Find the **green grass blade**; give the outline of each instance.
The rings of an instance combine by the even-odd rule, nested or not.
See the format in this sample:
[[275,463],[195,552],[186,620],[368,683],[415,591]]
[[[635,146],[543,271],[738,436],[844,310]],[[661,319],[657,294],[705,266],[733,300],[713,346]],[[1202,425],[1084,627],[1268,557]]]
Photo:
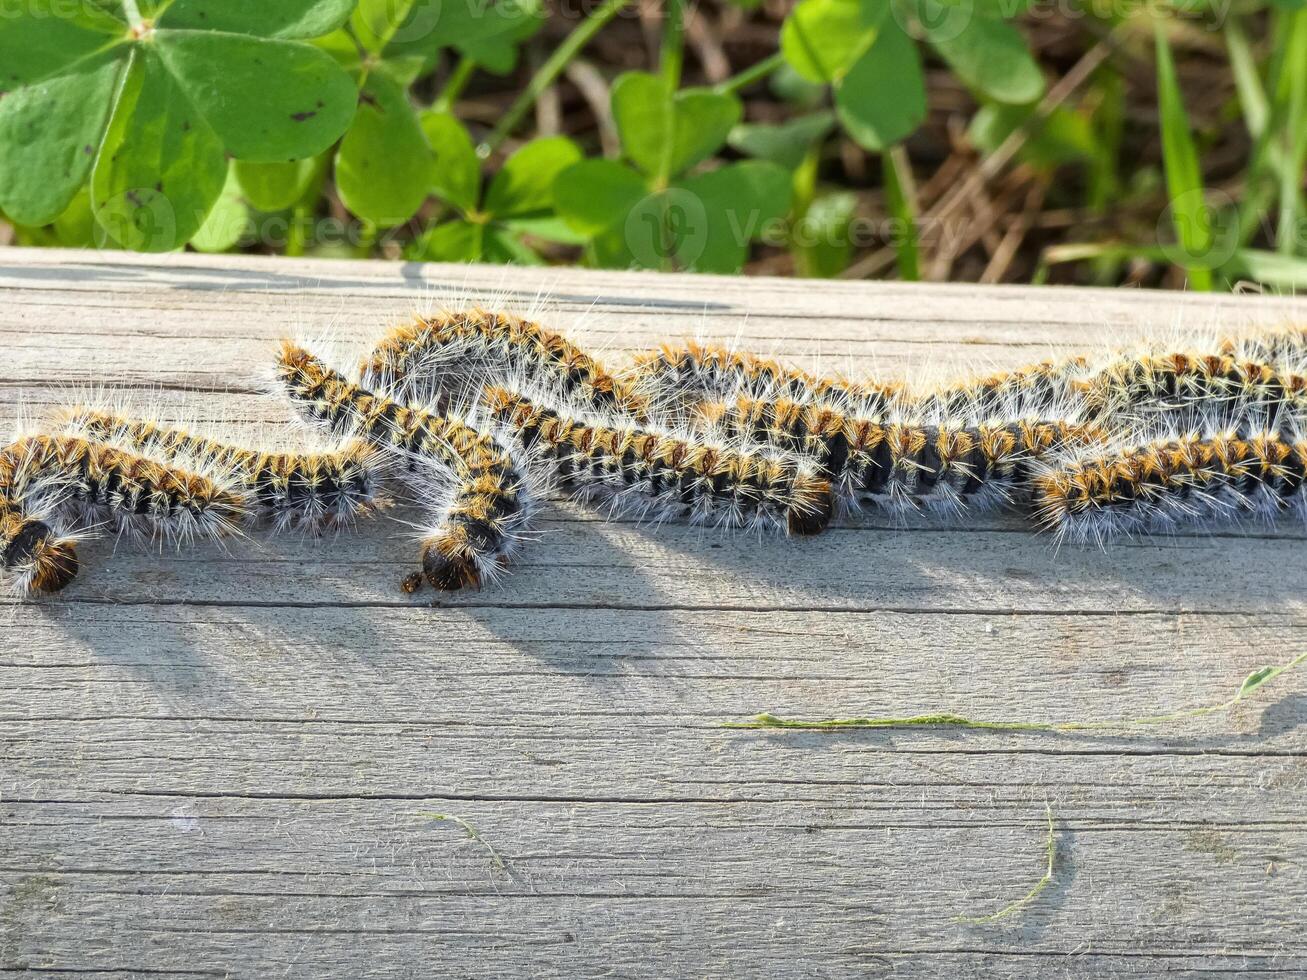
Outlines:
[[918,238],[916,196],[909,162],[905,151],[900,144],[888,149],[882,156],[886,205],[895,223],[894,235],[900,278],[905,281],[920,281],[920,260]]
[[1125,119],[1125,86],[1123,77],[1113,66],[1105,65],[1099,71],[1096,85],[1097,105],[1092,118],[1095,136],[1095,152],[1090,162],[1089,183],[1087,198],[1088,208],[1096,215],[1103,215],[1119,196],[1121,184],[1120,173],[1120,155]]
[[982,917],[956,916],[956,921],[973,925],[986,924],[1004,919],[1032,904],[1051,883],[1054,875],[1057,849],[1056,838],[1056,828],[1050,804],[1045,800],[1047,831],[1045,847],[1046,860],[1044,874],[1039,880],[1025,895],[994,913]]
[[[1233,15],[1226,23],[1224,34],[1243,120],[1253,143],[1245,171],[1243,192],[1238,204],[1238,244],[1247,246],[1258,233],[1270,208],[1274,206],[1278,194],[1283,157],[1279,143],[1273,137],[1284,108],[1273,101],[1257,64],[1253,49],[1242,21]],[[1271,79],[1277,78],[1283,59],[1282,52],[1275,51],[1267,71]]]
[[1304,163],[1307,158],[1307,7],[1287,15],[1286,29],[1278,32],[1278,43],[1283,45],[1283,60],[1281,64],[1280,91],[1284,93],[1283,146],[1279,163],[1279,216],[1276,248],[1282,255],[1291,256],[1301,252],[1303,204],[1300,190]]
[[1231,15],[1225,26],[1224,34],[1237,94],[1246,128],[1253,139],[1260,138],[1265,129],[1269,115],[1269,103],[1247,34],[1240,19]]
[[1265,250],[1246,248],[1236,252],[1233,264],[1235,270],[1246,278],[1290,292],[1300,292],[1307,289],[1307,258],[1299,257]]
[[[1205,200],[1198,154],[1192,138],[1190,123],[1179,85],[1171,49],[1165,35],[1163,23],[1159,21],[1155,29],[1158,93],[1166,184],[1171,201],[1171,218],[1181,247],[1188,256],[1206,256],[1214,244],[1212,218]],[[1208,291],[1212,290],[1213,278],[1210,270],[1199,265],[1192,265],[1187,268],[1190,283],[1194,289]]]
[[723,722],[720,727],[738,729],[789,729],[812,730],[901,728],[953,728],[1012,732],[1035,731],[1061,733],[1124,730],[1168,724],[1227,712],[1271,680],[1307,664],[1307,653],[1302,653],[1286,663],[1259,667],[1247,676],[1232,697],[1222,702],[1151,715],[1114,719],[1053,722],[1037,722],[1017,719],[1007,720],[976,719],[946,711],[907,716],[847,717],[820,719],[787,718],[767,713],[757,714],[742,722]]

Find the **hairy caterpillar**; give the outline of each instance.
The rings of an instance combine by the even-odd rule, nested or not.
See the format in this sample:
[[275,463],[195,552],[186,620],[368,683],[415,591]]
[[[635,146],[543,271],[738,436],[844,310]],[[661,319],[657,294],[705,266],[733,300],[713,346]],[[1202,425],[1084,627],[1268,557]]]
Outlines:
[[78,437],[58,435],[27,435],[0,451],[0,494],[25,506],[49,507],[59,512],[72,510],[88,521],[109,519],[120,534],[183,543],[196,538],[216,539],[235,531],[247,516],[245,498],[225,480],[154,460],[145,456]]
[[1249,404],[1274,412],[1295,412],[1307,406],[1307,377],[1279,371],[1272,364],[1236,358],[1233,354],[1171,352],[1156,355],[1145,354],[1112,362],[1079,384],[1090,411],[1100,418],[1123,419],[1126,413],[1136,415],[1199,408],[1233,418],[1241,414]]
[[364,440],[354,440],[338,448],[320,452],[266,452],[216,440],[179,428],[84,406],[62,409],[57,421],[71,432],[167,461],[181,459],[231,473],[235,486],[245,495],[250,517],[272,525],[275,530],[295,527],[314,533],[352,523],[360,516],[382,504],[382,460],[378,451]]
[[903,386],[891,383],[856,382],[841,378],[827,378],[785,366],[776,361],[725,346],[688,341],[678,344],[669,344],[637,357],[635,365],[619,376],[662,413],[675,417],[684,416],[699,402],[730,397],[738,392],[759,397],[784,398],[802,402],[826,400],[857,407],[867,414],[877,413],[902,396]]
[[946,384],[915,392],[904,385],[818,376],[731,348],[693,343],[670,345],[640,357],[630,375],[633,385],[671,415],[690,413],[696,403],[732,398],[736,393],[759,398],[834,405],[878,421],[897,412],[912,411],[973,425],[1019,402],[1027,417],[1053,419],[1066,404],[1077,403],[1085,420],[1107,420],[1191,408],[1198,403],[1257,403],[1298,408],[1307,403],[1307,329],[1271,331],[1185,349],[1151,349],[1094,360],[1082,356],[1043,361],[1012,370]]
[[598,361],[564,337],[532,321],[508,314],[474,308],[419,319],[391,330],[360,365],[361,382],[403,401],[429,401],[446,408],[452,396],[476,396],[483,384],[517,379],[534,390],[548,391],[563,406],[613,411],[639,419],[647,418],[647,401],[612,375]]
[[1071,456],[1039,473],[1032,480],[1034,511],[1039,522],[1063,540],[1101,543],[1115,536],[1149,532],[1170,532],[1186,526],[1205,527],[1247,518],[1272,519],[1289,509],[1307,517],[1304,480],[1307,475],[1307,442],[1300,434],[1265,430],[1249,431],[1238,425],[1214,431],[1195,425],[1116,447]]
[[488,415],[515,433],[526,447],[551,464],[559,478],[586,495],[606,500],[613,509],[659,519],[685,515],[695,524],[782,530],[797,534],[817,534],[829,523],[833,508],[830,484],[805,460],[776,453],[739,451],[702,439],[689,439],[615,420],[607,424],[563,416],[510,389],[492,386],[483,395]]
[[1307,327],[1295,326],[1284,326],[1223,340],[1218,347],[1220,353],[1242,360],[1264,362],[1289,373],[1300,374],[1307,370]]
[[885,422],[847,413],[836,406],[785,399],[758,399],[743,395],[730,402],[703,403],[699,411],[704,422],[734,436],[799,453],[816,461],[842,503],[872,502],[897,509],[924,507],[934,512],[953,515],[970,506],[983,509],[1014,502],[1024,494],[1030,469],[1034,461],[1064,446],[1104,440],[1100,426],[1066,420],[1038,421],[1009,415],[972,424],[930,420],[929,416]]
[[[422,542],[422,574],[433,587],[444,591],[476,586],[500,573],[533,518],[537,505],[532,486],[517,457],[494,436],[463,419],[425,411],[376,395],[342,376],[307,351],[286,340],[277,360],[277,375],[287,394],[309,419],[336,434],[361,438],[406,462],[418,477],[421,466],[441,476],[434,484],[450,488],[443,494],[427,486],[427,507],[434,515],[432,526],[424,530]],[[411,578],[404,583],[407,592],[416,585]]]
[[1188,413],[1198,408],[1236,418],[1247,406],[1256,405],[1275,411],[1298,411],[1307,405],[1307,330],[1277,329],[1234,338],[1169,347],[1156,345],[1141,350],[1120,352],[1096,361],[1082,356],[1044,362],[966,382],[943,386],[925,396],[923,402],[950,413],[971,405],[983,411],[1013,396],[1022,400],[1029,409],[1051,408],[1070,399],[1079,400],[1086,418],[1119,425],[1168,412]]
[[75,537],[61,530],[54,519],[44,514],[41,518],[28,515],[23,507],[7,499],[0,498],[0,580],[17,595],[24,596],[32,592],[59,592],[74,579],[79,569]]
[[1009,411],[1013,405],[1020,405],[1023,411],[1035,415],[1050,415],[1061,411],[1083,391],[1082,379],[1091,369],[1087,357],[1073,357],[1060,360],[1046,360],[1016,369],[940,386],[914,397],[903,399],[919,412],[936,414],[940,417],[974,422],[989,415]]

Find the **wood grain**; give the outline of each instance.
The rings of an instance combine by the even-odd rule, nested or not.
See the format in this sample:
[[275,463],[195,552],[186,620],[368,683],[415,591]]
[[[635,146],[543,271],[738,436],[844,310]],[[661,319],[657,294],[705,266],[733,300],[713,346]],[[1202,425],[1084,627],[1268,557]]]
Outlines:
[[[416,551],[403,526],[383,521],[336,542],[254,541],[158,556],[90,545],[76,586],[52,600],[0,606],[0,973],[66,976],[516,976],[1293,977],[1307,972],[1307,683],[1288,674],[1230,713],[1147,730],[1074,735],[949,731],[761,732],[721,727],[761,711],[809,717],[951,711],[986,719],[1113,719],[1226,701],[1249,671],[1307,649],[1307,531],[1292,526],[1131,544],[1109,553],[1054,548],[1009,517],[961,529],[868,516],[801,543],[722,538],[684,527],[639,528],[561,501],[550,507],[541,538],[502,587],[430,601],[397,591]],[[224,423],[245,434],[285,432],[286,413],[261,380],[275,341],[288,331],[362,346],[391,321],[451,292],[527,306],[615,358],[674,335],[731,339],[820,368],[904,374],[1006,364],[1184,326],[1221,329],[1307,317],[1303,301],[1112,291],[796,281],[4,249],[0,254],[0,413],[33,416],[66,398],[68,385],[121,386],[174,417]],[[1046,801],[1057,819],[1053,884],[1021,913],[987,925],[963,924],[1022,896],[1043,874]]]

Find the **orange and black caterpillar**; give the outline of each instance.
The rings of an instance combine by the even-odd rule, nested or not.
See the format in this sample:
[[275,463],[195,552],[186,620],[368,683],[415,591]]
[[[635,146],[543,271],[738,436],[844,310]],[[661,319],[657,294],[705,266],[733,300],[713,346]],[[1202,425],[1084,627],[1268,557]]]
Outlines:
[[602,364],[567,339],[533,321],[502,312],[473,309],[420,318],[391,330],[363,361],[360,370],[362,383],[403,401],[431,402],[441,410],[466,398],[474,402],[483,384],[519,384],[535,390],[548,391],[561,406],[617,412],[639,420],[647,417],[647,403],[635,391],[609,373]]
[[1231,353],[1177,351],[1126,355],[1095,366],[1083,358],[1043,362],[1013,371],[936,389],[916,404],[943,414],[974,418],[1016,400],[1027,410],[1055,415],[1071,404],[1084,418],[1115,425],[1132,424],[1167,413],[1190,413],[1199,408],[1211,414],[1239,415],[1251,404],[1275,411],[1299,411],[1307,406],[1307,377],[1282,371],[1268,363],[1240,358]]
[[1091,370],[1089,362],[1084,356],[1058,360],[1046,360],[1015,369],[943,385],[914,396],[904,398],[903,403],[919,413],[931,413],[966,425],[990,416],[1010,414],[1017,411],[1040,417],[1055,417],[1066,413],[1082,393],[1082,379]]
[[1120,448],[1080,454],[1046,469],[1032,479],[1033,505],[1039,522],[1065,540],[1100,543],[1116,536],[1153,532],[1167,533],[1187,526],[1201,529],[1243,519],[1270,520],[1289,510],[1307,517],[1304,481],[1307,477],[1307,441],[1296,435],[1268,431],[1246,434],[1232,429],[1216,433],[1189,431]]
[[1300,374],[1307,370],[1307,327],[1288,325],[1225,339],[1218,344],[1220,353],[1245,361],[1257,361],[1271,365],[1277,369],[1289,373]]
[[63,513],[71,510],[87,521],[109,520],[120,534],[185,543],[196,537],[216,539],[236,530],[247,516],[245,497],[222,480],[148,458],[138,454],[77,437],[61,435],[31,435],[0,450],[0,495],[23,504]]
[[493,436],[462,419],[412,408],[375,394],[351,382],[308,351],[284,341],[277,363],[278,377],[290,398],[310,420],[339,435],[361,438],[407,464],[412,477],[431,479],[431,470],[440,476],[435,489],[427,487],[426,502],[435,519],[422,540],[422,573],[432,586],[443,591],[475,586],[499,573],[533,520],[537,503],[527,476],[514,454]]
[[39,519],[28,515],[22,506],[0,496],[0,579],[21,597],[33,592],[58,592],[68,585],[78,573],[79,566],[74,537],[61,531],[51,518]]
[[893,383],[856,382],[836,377],[824,377],[782,365],[777,361],[725,346],[689,341],[666,345],[637,357],[636,363],[620,377],[661,412],[676,417],[688,415],[699,402],[728,398],[739,393],[760,397],[783,398],[799,401],[829,401],[856,408],[865,414],[877,415],[902,396],[903,386]]
[[937,407],[942,413],[987,412],[1017,398],[1030,411],[1053,413],[1074,403],[1085,418],[1119,426],[1141,422],[1164,413],[1189,414],[1196,410],[1235,418],[1252,406],[1273,412],[1301,412],[1307,404],[1307,331],[1293,329],[1270,331],[1183,348],[1151,350],[1119,354],[1100,362],[1078,357],[1043,362],[977,379],[940,387],[919,401],[920,407]]
[[1200,405],[1213,410],[1225,407],[1234,416],[1247,404],[1298,411],[1307,406],[1307,330],[1273,331],[1187,350],[1131,352],[1095,362],[1083,356],[1044,361],[1016,369],[917,391],[891,383],[858,382],[836,377],[821,377],[728,347],[691,343],[666,347],[640,357],[627,378],[654,405],[673,415],[692,415],[694,404],[730,398],[738,394],[760,398],[829,404],[880,422],[896,414],[932,415],[959,425],[974,425],[989,417],[1014,414],[1050,420],[1074,414],[1085,420],[1114,424],[1128,414],[1133,421],[1168,411],[1189,411]]
[[84,406],[63,409],[58,421],[64,427],[87,438],[116,445],[166,461],[196,462],[206,469],[231,473],[234,484],[245,496],[251,517],[281,530],[294,527],[314,533],[353,523],[358,517],[383,504],[381,455],[366,441],[355,440],[337,449],[318,452],[272,452],[257,450],[195,434],[185,429]]
[[537,458],[548,461],[558,478],[584,495],[605,500],[615,512],[657,520],[684,516],[694,523],[815,534],[825,528],[832,515],[831,485],[806,460],[763,451],[741,451],[697,438],[689,439],[629,424],[619,418],[598,422],[566,417],[511,390],[492,386],[484,394],[487,415],[513,432]]
[[1069,445],[1103,441],[1105,434],[1098,425],[1058,420],[994,419],[971,425],[909,420],[882,423],[826,404],[740,396],[729,402],[705,403],[699,407],[704,422],[731,436],[795,452],[815,460],[843,503],[870,502],[897,508],[922,508],[952,515],[970,507],[982,509],[1016,502],[1024,497],[1032,464],[1049,453]]
[[1090,413],[1105,419],[1121,419],[1126,413],[1135,416],[1172,410],[1191,411],[1200,408],[1209,414],[1240,415],[1251,405],[1273,413],[1296,413],[1307,407],[1307,377],[1277,369],[1273,364],[1238,357],[1233,353],[1191,353],[1179,351],[1156,354],[1145,354],[1113,361],[1076,385]]

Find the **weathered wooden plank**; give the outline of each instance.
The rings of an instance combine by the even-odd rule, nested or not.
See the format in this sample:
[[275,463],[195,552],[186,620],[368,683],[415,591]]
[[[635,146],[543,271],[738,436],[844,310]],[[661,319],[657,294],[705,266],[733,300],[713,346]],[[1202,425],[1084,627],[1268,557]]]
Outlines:
[[[1305,531],[1290,526],[1133,544],[1106,553],[1052,547],[1009,517],[957,529],[867,515],[803,543],[721,538],[683,527],[641,528],[562,503],[549,509],[544,535],[502,587],[430,601],[396,591],[414,552],[401,527],[379,521],[337,542],[276,541],[147,556],[87,545],[85,572],[65,595],[0,611],[0,971],[135,976],[645,975],[1015,977],[1301,975],[1306,972],[1307,696],[1292,674],[1233,712],[1131,733],[755,732],[721,727],[761,710],[808,717],[954,711],[977,717],[1059,721],[1127,717],[1225,701],[1251,669],[1294,656],[1307,640]],[[278,336],[324,329],[356,347],[442,289],[541,303],[547,317],[618,357],[672,334],[732,339],[831,369],[895,373],[1005,363],[1184,325],[1229,327],[1307,316],[1303,301],[1143,293],[788,281],[8,250],[0,252],[0,415],[37,414],[66,397],[59,384],[126,384],[173,415],[286,437],[286,410],[261,392],[260,376]],[[963,924],[1021,896],[1043,873],[1046,801],[1057,816],[1055,880],[1033,905],[998,923]],[[480,841],[431,811],[470,821]]]
[[[989,518],[978,528],[855,526],[834,528],[808,541],[720,537],[700,529],[674,525],[657,528],[592,520],[570,506],[539,522],[543,537],[525,552],[499,588],[440,596],[440,605],[457,608],[491,606],[558,608],[859,611],[870,613],[901,610],[946,615],[961,613],[1212,613],[1303,611],[1307,561],[1301,530],[1265,531],[1252,536],[1191,536],[1121,545],[1109,553],[1081,548],[1057,548],[1013,518]],[[375,522],[365,532],[335,542],[261,541],[140,555],[101,541],[83,548],[87,569],[63,602],[158,603],[387,607],[430,603],[432,593],[404,596],[397,584],[417,564],[416,547],[406,529]]]

